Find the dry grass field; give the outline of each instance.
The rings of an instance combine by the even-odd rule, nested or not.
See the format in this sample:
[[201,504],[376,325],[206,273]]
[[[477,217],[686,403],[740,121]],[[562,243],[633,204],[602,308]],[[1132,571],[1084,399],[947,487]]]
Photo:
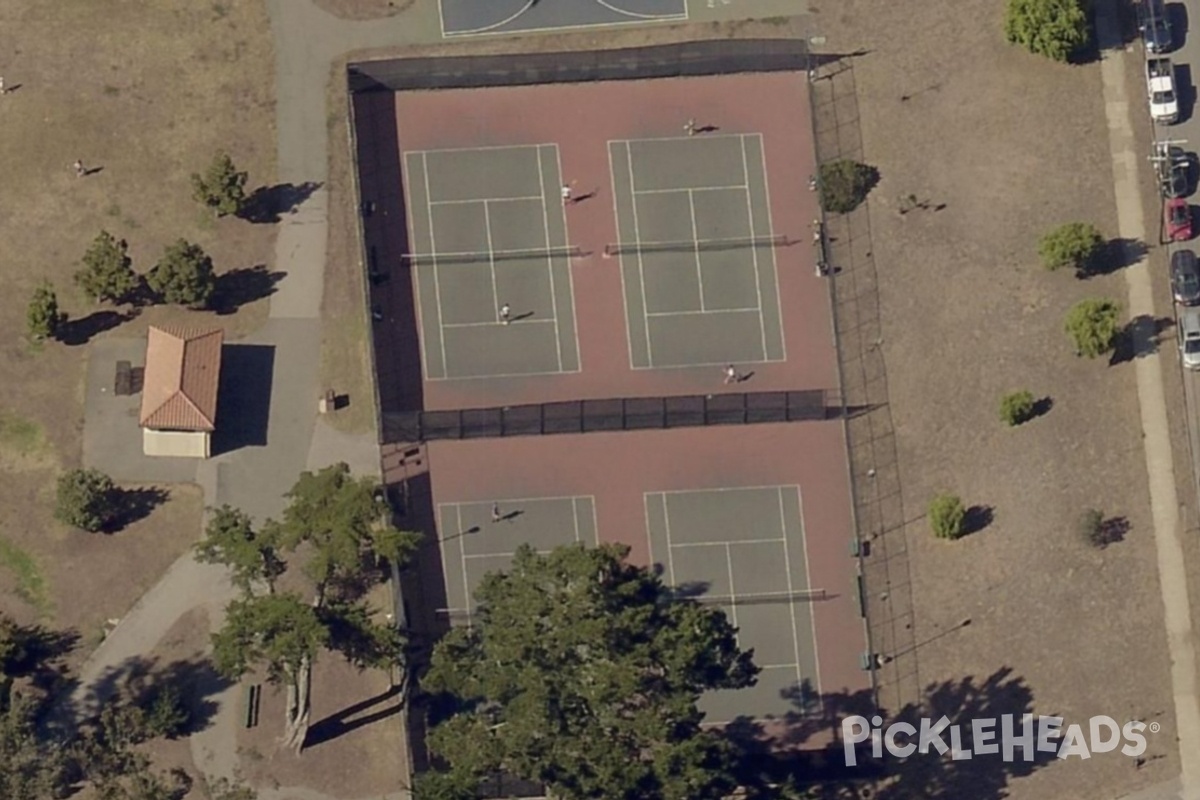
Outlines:
[[[163,0],[129,3],[10,1],[0,9],[0,71],[10,92],[0,97],[0,158],[6,166],[0,198],[0,375],[0,550],[0,609],[25,617],[40,616],[51,624],[80,629],[82,647],[92,646],[100,623],[123,612],[199,534],[200,493],[189,487],[169,487],[169,500],[133,526],[111,536],[69,531],[52,520],[54,480],[59,471],[79,464],[86,342],[98,336],[139,336],[150,322],[186,320],[222,324],[232,335],[255,328],[265,317],[265,300],[241,298],[218,313],[153,307],[130,321],[85,301],[71,278],[87,245],[102,228],[128,240],[135,270],[148,270],[166,245],[181,236],[204,246],[221,274],[270,264],[274,226],[234,219],[214,220],[192,200],[189,178],[223,148],[250,174],[250,189],[273,182],[272,58],[265,8],[255,0],[185,4]],[[44,278],[55,283],[62,309],[70,314],[67,342],[31,345],[25,331],[26,306],[33,287]],[[70,165],[79,158],[92,173],[79,179]]]
[[[1076,358],[1062,328],[1065,310],[1082,297],[1126,297],[1118,264],[1110,274],[1082,279],[1041,269],[1036,239],[1052,225],[1077,220],[1094,222],[1111,238],[1117,224],[1098,65],[1060,66],[1024,53],[1002,42],[1001,4],[977,0],[922,9],[872,0],[850,0],[820,8],[817,26],[833,52],[866,50],[840,85],[857,87],[857,117],[838,108],[850,140],[860,133],[862,158],[882,174],[857,230],[867,229],[878,280],[879,326],[903,495],[919,685],[928,687],[993,680],[989,711],[1059,715],[1084,724],[1093,714],[1161,723],[1163,733],[1150,737],[1146,763],[1115,754],[1044,764],[977,787],[975,797],[1117,797],[1178,772],[1167,658],[1133,364]],[[960,494],[966,504],[990,508],[991,523],[957,543],[934,540],[923,513],[930,498],[942,490]],[[1053,401],[1048,413],[1017,429],[1006,428],[998,417],[1000,395],[1021,388]],[[1124,528],[1123,539],[1101,550],[1085,545],[1075,527],[1085,508],[1098,508]],[[898,199],[910,194],[944,209],[899,214]],[[937,698],[925,697],[926,707],[942,709]]]

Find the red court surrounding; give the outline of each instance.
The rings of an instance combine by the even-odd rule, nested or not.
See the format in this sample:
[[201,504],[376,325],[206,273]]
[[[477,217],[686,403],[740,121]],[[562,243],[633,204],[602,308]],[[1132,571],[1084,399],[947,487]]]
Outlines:
[[427,444],[435,505],[472,502],[491,503],[495,498],[593,496],[599,539],[627,544],[636,563],[649,564],[645,493],[798,484],[807,500],[804,507],[805,545],[812,582],[830,590],[830,598],[812,604],[823,693],[854,692],[869,688],[869,674],[860,668],[860,655],[865,649],[863,621],[857,607],[856,564],[849,547],[852,535],[850,490],[840,421],[793,424],[695,428],[685,430],[607,433],[440,442]]
[[572,276],[582,368],[578,373],[510,378],[475,378],[424,382],[420,393],[424,410],[501,406],[565,400],[713,393],[724,390],[719,367],[685,367],[662,370],[631,370],[619,260],[601,257],[605,245],[618,241],[608,144],[610,140],[680,137],[686,120],[718,128],[713,134],[759,133],[763,138],[773,229],[799,242],[775,251],[787,360],[738,366],[755,375],[737,390],[833,389],[837,379],[827,287],[815,274],[810,222],[818,215],[815,195],[807,189],[814,162],[805,75],[791,72],[726,76],[389,93],[364,93],[355,97],[364,199],[378,203],[388,217],[376,214],[365,223],[375,262],[391,273],[389,281],[374,290],[383,319],[376,322],[376,350],[383,410],[412,410],[415,394],[410,382],[421,373],[398,361],[420,357],[413,347],[412,288],[409,270],[401,266],[408,237],[401,218],[401,152],[556,143],[564,180],[575,184],[576,194],[596,194],[567,208],[568,241],[590,254],[573,260]]

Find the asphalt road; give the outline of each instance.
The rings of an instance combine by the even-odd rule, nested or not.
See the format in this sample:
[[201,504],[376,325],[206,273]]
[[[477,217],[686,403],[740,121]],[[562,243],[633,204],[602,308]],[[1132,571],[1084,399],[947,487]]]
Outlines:
[[[1167,54],[1175,65],[1181,103],[1181,121],[1171,126],[1154,125],[1156,140],[1174,142],[1200,160],[1200,0],[1182,0],[1167,3],[1167,11],[1172,23],[1174,49]],[[1200,500],[1200,371],[1183,370],[1190,450],[1197,495]],[[1182,370],[1178,355],[1176,328],[1171,328],[1171,333],[1163,337],[1163,348],[1175,348],[1173,363]],[[1200,191],[1190,197],[1195,229],[1200,233]],[[1186,244],[1165,244],[1168,254],[1180,247],[1200,251],[1200,240],[1194,239]],[[1162,224],[1162,212],[1159,208],[1157,224],[1147,220],[1148,230],[1158,230],[1161,236],[1166,236]],[[1160,280],[1169,281],[1168,258],[1159,260],[1162,269]],[[1146,175],[1153,176],[1153,170],[1147,170]]]

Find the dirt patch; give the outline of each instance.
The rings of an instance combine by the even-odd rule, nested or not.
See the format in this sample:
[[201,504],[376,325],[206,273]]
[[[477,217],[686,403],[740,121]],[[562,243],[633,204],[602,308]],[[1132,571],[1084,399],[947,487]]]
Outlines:
[[[863,533],[878,539],[872,552],[905,555],[912,570],[868,586],[876,605],[911,593],[912,607],[890,609],[894,629],[910,629],[896,669],[881,671],[880,698],[892,713],[915,698],[904,687],[924,689],[926,711],[1053,714],[1084,724],[1093,714],[1158,722],[1171,730],[1171,693],[1133,365],[1076,359],[1061,327],[1067,308],[1085,296],[1127,297],[1120,271],[1086,280],[1045,272],[1038,264],[1035,241],[1049,226],[1073,220],[1093,221],[1111,238],[1117,226],[1098,65],[1064,68],[1003,44],[1000,6],[980,0],[923,10],[867,0],[849,0],[819,18],[831,52],[868,51],[846,72],[820,87],[826,125],[837,125],[845,154],[878,167],[882,177],[864,212],[831,222],[839,295],[858,330],[849,359],[865,381],[885,387],[890,404],[851,429]],[[1122,794],[1171,777],[1179,771],[1174,736],[1151,737],[1144,766],[1118,753],[1002,771],[995,794],[1039,798],[1072,794]],[[944,489],[959,494],[983,524],[963,541],[936,541],[923,515],[928,499]],[[1016,429],[1004,426],[997,415],[1001,395],[1022,388],[1053,401],[1048,413]],[[1093,506],[1129,528],[1122,541],[1101,550],[1089,548],[1075,532],[1078,515]],[[951,691],[931,697],[928,690],[955,686],[974,675],[978,703],[943,705]],[[929,208],[901,214],[899,198],[913,193]],[[889,439],[899,462],[888,460]]]
[[393,16],[407,10],[413,6],[416,0],[312,0],[313,4],[325,11],[343,19],[363,20],[381,18]]

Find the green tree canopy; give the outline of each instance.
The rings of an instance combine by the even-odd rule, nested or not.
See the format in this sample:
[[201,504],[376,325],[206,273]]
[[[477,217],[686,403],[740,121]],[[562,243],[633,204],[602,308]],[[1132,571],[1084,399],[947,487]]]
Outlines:
[[311,555],[304,569],[317,585],[319,595],[323,595],[331,581],[357,581],[376,558],[386,558],[402,563],[415,548],[420,534],[400,531],[391,525],[389,510],[376,480],[353,477],[347,464],[339,463],[315,472],[304,472],[287,496],[290,502],[284,511],[282,521],[268,527],[282,546],[293,550],[304,542],[312,546]]
[[237,678],[256,665],[266,666],[270,680],[277,683],[294,683],[304,661],[313,657],[328,641],[328,632],[319,619],[314,608],[292,592],[254,597],[245,597],[235,600],[227,607],[225,628],[213,635],[214,662],[219,672],[229,678]]
[[1020,45],[1032,53],[1045,56],[1057,61],[1066,62],[1088,44],[1090,36],[1087,14],[1082,0],[1009,0],[1004,25],[1005,36],[1008,42]]
[[448,774],[429,778],[430,786],[446,796],[498,771],[546,784],[550,795],[569,799],[640,800],[719,800],[736,787],[734,746],[714,731],[704,729],[697,701],[704,691],[749,686],[757,674],[749,653],[739,650],[734,630],[721,610],[674,597],[654,574],[624,563],[627,547],[606,545],[593,549],[569,545],[542,556],[526,545],[517,550],[509,573],[486,575],[476,594],[479,604],[470,627],[456,628],[436,645],[424,686],[427,691],[450,694],[457,702],[457,712],[432,730],[429,746],[451,766]]
[[27,309],[27,325],[30,335],[39,340],[48,338],[52,338],[56,335],[63,318],[59,308],[57,296],[52,284],[47,281],[43,281],[35,288]]
[[248,176],[246,172],[238,171],[228,153],[219,152],[203,173],[192,173],[191,178],[194,199],[220,216],[239,213],[246,201],[245,186]]
[[44,800],[62,796],[71,783],[67,773],[67,761],[65,752],[40,736],[35,723],[37,706],[33,701],[17,695],[10,703],[0,703],[0,796],[7,800]]
[[849,159],[840,159],[820,165],[818,186],[821,205],[827,213],[849,213],[859,206],[879,180],[878,170],[874,167]]
[[1068,312],[1064,326],[1074,345],[1078,355],[1095,358],[1114,349],[1119,329],[1120,306],[1116,301],[1100,298],[1089,298],[1077,302]]
[[205,307],[216,289],[216,279],[211,258],[197,245],[180,239],[165,249],[164,255],[146,276],[147,285],[163,302],[196,307]]
[[206,528],[205,537],[195,547],[197,560],[207,563],[219,563],[230,567],[234,584],[245,592],[249,592],[255,583],[264,582],[273,593],[275,579],[283,573],[287,565],[277,556],[275,540],[268,532],[255,531],[248,514],[224,504],[214,512]]
[[1045,234],[1039,241],[1039,253],[1046,269],[1055,270],[1065,267],[1071,267],[1082,272],[1087,271],[1100,252],[1104,241],[1098,229],[1090,223],[1075,222],[1061,225]]
[[89,246],[82,259],[82,267],[75,274],[74,278],[77,284],[91,299],[123,303],[130,299],[140,287],[140,277],[133,271],[126,240],[117,239],[108,232],[102,230]]
[[61,522],[92,532],[104,530],[117,521],[120,514],[119,492],[109,476],[97,469],[72,469],[59,477],[57,484],[55,515]]

